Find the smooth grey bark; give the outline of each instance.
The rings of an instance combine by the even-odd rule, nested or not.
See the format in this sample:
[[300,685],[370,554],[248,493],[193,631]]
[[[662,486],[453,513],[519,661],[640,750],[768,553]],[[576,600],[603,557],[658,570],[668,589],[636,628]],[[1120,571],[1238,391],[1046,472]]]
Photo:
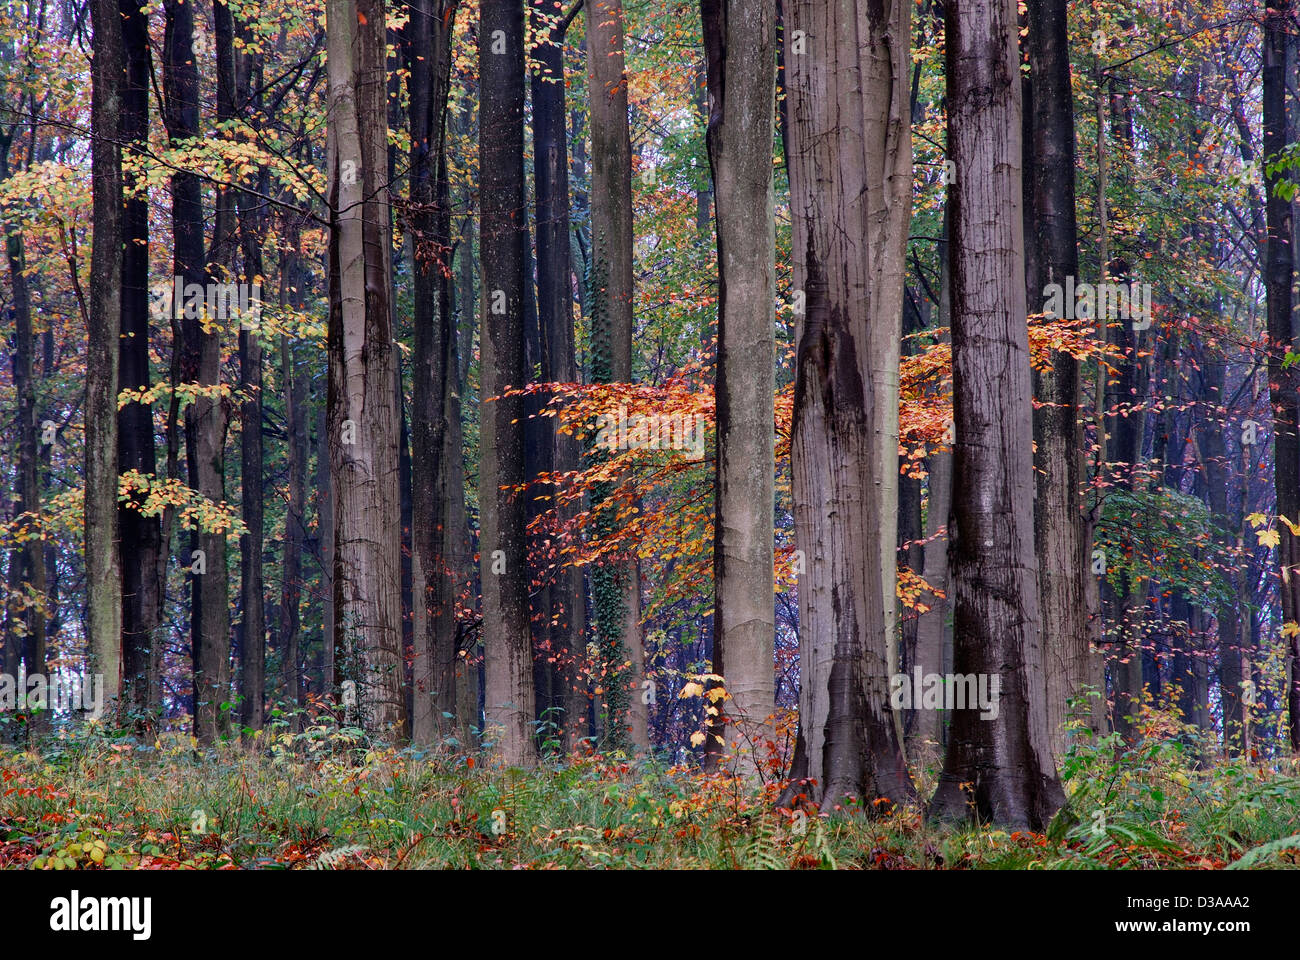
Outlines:
[[716,384],[717,454],[715,461],[714,582],[714,672],[723,676],[728,697],[722,705],[726,746],[741,775],[761,779],[774,735],[775,685],[774,535],[775,245],[772,150],[775,83],[775,0],[701,0],[708,74],[709,108],[707,143],[716,203],[719,288]]

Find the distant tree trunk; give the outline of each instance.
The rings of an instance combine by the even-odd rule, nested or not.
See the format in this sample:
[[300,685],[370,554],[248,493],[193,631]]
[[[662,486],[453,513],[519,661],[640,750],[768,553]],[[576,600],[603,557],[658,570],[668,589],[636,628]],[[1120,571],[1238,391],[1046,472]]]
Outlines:
[[450,286],[452,278],[449,198],[446,177],[446,116],[451,64],[451,40],[456,4],[453,0],[416,0],[407,29],[411,142],[410,191],[413,244],[415,351],[413,362],[412,461],[414,636],[414,692],[413,739],[425,745],[451,733],[456,722],[456,596],[463,571],[456,566],[456,542],[463,532],[453,524],[451,496],[462,475],[457,335],[457,324],[451,310]]
[[[1295,255],[1291,247],[1293,213],[1290,200],[1277,191],[1287,175],[1283,169],[1268,170],[1287,149],[1291,141],[1286,105],[1288,69],[1293,12],[1292,0],[1266,0],[1263,57],[1263,160],[1265,164],[1267,243],[1265,275],[1269,345],[1268,363],[1275,436],[1274,477],[1277,513],[1295,523],[1300,519],[1300,409],[1294,369],[1283,369],[1284,355],[1297,349],[1292,320],[1292,291]],[[1284,622],[1300,622],[1300,539],[1279,521],[1277,527],[1281,537],[1278,549]],[[1300,751],[1300,634],[1288,639],[1288,699],[1292,751]]]
[[[632,382],[633,293],[633,223],[627,81],[624,68],[624,10],[622,0],[589,0],[585,6],[591,143],[591,246],[587,305],[591,343],[592,381],[596,383]],[[636,556],[606,563],[592,571],[596,622],[605,669],[609,721],[606,732],[614,745],[625,739],[635,750],[648,747],[647,711],[641,696],[644,670],[641,625],[640,566]],[[593,508],[599,504],[602,496],[594,495]]]
[[[536,223],[538,309],[542,382],[578,382],[574,335],[566,126],[567,120],[563,40],[569,22],[549,22],[560,10],[559,0],[529,0],[535,41],[531,77]],[[585,733],[587,696],[579,687],[578,662],[584,656],[582,574],[581,568],[560,566],[550,584],[547,617],[551,654],[557,663],[556,678],[561,687],[556,704],[560,709],[564,749],[572,750]],[[576,438],[556,430],[554,417],[538,418],[550,454],[547,469],[565,473],[579,468],[580,449]],[[557,510],[557,519],[571,523],[577,511],[571,506]]]
[[480,239],[484,302],[481,369],[480,448],[480,566],[482,582],[486,728],[503,761],[512,766],[531,766],[535,761],[533,718],[534,692],[529,609],[524,499],[516,488],[524,481],[523,398],[503,396],[508,387],[520,388],[527,382],[524,367],[525,202],[523,157],[524,59],[523,0],[483,0],[479,35],[480,99]]
[[[945,596],[927,595],[923,601],[931,608],[918,617],[916,651],[913,670],[919,667],[923,675],[947,672],[945,665],[951,655],[947,624],[951,596],[948,563],[948,544],[952,489],[952,452],[947,449],[932,452],[927,459],[928,475],[928,499],[924,535],[926,540],[921,574],[927,584]],[[910,739],[925,753],[944,745],[945,735],[942,713],[938,710],[915,709]],[[948,327],[951,322],[951,273],[948,208],[946,204],[939,258],[938,327]],[[941,342],[951,343],[950,331],[941,335]]]
[[282,682],[283,695],[290,714],[290,729],[295,732],[300,728],[301,718],[298,714],[305,702],[302,663],[302,635],[300,613],[303,574],[302,563],[303,545],[306,538],[305,512],[307,467],[306,377],[297,368],[290,337],[281,335],[280,348],[288,455],[288,501],[286,507],[280,610],[280,635],[283,653]]
[[[1225,364],[1207,355],[1201,365],[1203,390],[1201,400],[1207,408],[1206,415],[1198,425],[1198,451],[1203,461],[1207,507],[1219,532],[1214,536],[1220,548],[1229,553],[1235,551],[1237,544],[1236,532],[1242,526],[1240,511],[1230,511],[1229,496],[1232,474],[1224,432],[1226,427]],[[1227,570],[1223,573],[1229,588],[1215,605],[1219,661],[1219,678],[1224,752],[1232,757],[1241,755],[1244,748],[1245,718],[1242,684],[1243,677],[1241,615],[1236,602],[1236,572]]]
[[316,502],[321,571],[322,625],[319,682],[321,695],[334,700],[338,694],[337,660],[335,647],[334,564],[335,549],[334,492],[331,479],[330,448],[328,432],[329,403],[327,398],[319,406],[316,419]]
[[[882,581],[892,582],[893,534],[888,535],[889,575],[882,576],[884,458],[878,445],[876,404],[889,405],[890,384],[876,383],[882,369],[872,328],[898,329],[901,322],[903,252],[910,220],[911,158],[907,87],[911,3],[895,0],[874,7],[864,3],[828,5],[818,0],[796,0],[785,4],[785,30],[795,297],[805,300],[804,314],[797,318],[792,455],[796,540],[805,557],[806,571],[800,578],[800,725],[787,800],[798,794],[819,795],[824,810],[855,796],[869,811],[877,797],[902,802],[913,795],[886,681],[891,658]],[[887,469],[897,475],[896,446]]]
[[[15,323],[13,365],[13,381],[17,402],[17,436],[18,460],[16,481],[15,516],[40,517],[41,504],[39,436],[34,367],[36,345],[33,333],[31,293],[26,273],[25,246],[20,226],[15,221],[6,221],[4,229],[7,262],[12,290],[11,307]],[[28,606],[22,614],[24,630],[19,651],[17,631],[10,631],[4,640],[5,652],[0,662],[5,672],[16,677],[20,657],[25,662],[27,676],[46,673],[46,616],[44,610],[46,588],[45,539],[34,537],[21,542],[11,554],[11,587],[21,588],[25,583],[39,599],[39,604]],[[0,141],[0,184],[10,176],[9,152],[10,135]]]
[[401,619],[398,455],[399,425],[394,400],[394,335],[390,305],[390,238],[387,179],[386,41],[384,0],[329,0],[327,36],[330,104],[329,393],[328,439],[335,514],[334,583],[336,651],[341,643],[344,652],[343,677],[354,682],[359,717],[369,732],[384,737],[402,737],[406,719]]
[[[1087,598],[1091,541],[1081,492],[1085,449],[1080,406],[1081,382],[1078,360],[1064,351],[1053,354],[1051,368],[1034,372],[1034,395],[1043,405],[1034,411],[1036,462],[1035,540],[1040,546],[1039,587],[1043,653],[1046,672],[1048,723],[1053,758],[1063,756],[1067,746],[1065,726],[1070,702],[1085,684],[1096,684],[1101,675],[1100,655],[1091,648]],[[1028,116],[1034,161],[1026,192],[1033,202],[1027,219],[1036,229],[1025,241],[1035,252],[1030,312],[1040,312],[1047,285],[1078,277],[1077,225],[1075,219],[1075,142],[1066,7],[1051,0],[1029,0],[1027,45],[1034,91],[1032,109]],[[1082,716],[1094,734],[1105,731],[1104,687]]]
[[1047,725],[1033,533],[1032,395],[1026,317],[1021,177],[1021,112],[1015,0],[952,0],[946,14],[948,147],[957,177],[950,189],[952,224],[952,321],[955,420],[953,516],[949,550],[954,584],[954,673],[974,676],[990,697],[994,680],[1001,683],[996,709],[953,709],[951,736],[941,781],[931,806],[932,817],[962,819],[972,814],[999,823],[1042,830],[1065,798],[1052,761]]
[[121,17],[117,0],[94,0],[92,7],[92,123],[93,241],[85,382],[85,487],[84,510],[87,607],[86,624],[93,673],[103,675],[104,706],[111,716],[118,706],[121,693],[121,587],[117,537],[117,393],[123,250],[123,182],[121,165],[124,53]]
[[719,287],[717,372],[717,441],[714,530],[715,636],[713,670],[724,677],[729,698],[722,707],[728,753],[738,760],[737,771],[761,779],[769,742],[775,737],[770,719],[775,713],[773,530],[774,517],[775,255],[772,159],[775,80],[775,0],[701,0],[710,105],[707,140],[716,204]]
[[[118,509],[120,540],[131,548],[122,552],[122,633],[124,697],[138,724],[151,703],[150,648],[161,612],[161,585],[158,580],[161,530],[158,516],[146,517],[123,503]],[[123,253],[119,353],[119,390],[148,388],[152,381],[150,366],[148,199],[144,194],[128,197],[123,214]],[[126,66],[122,115],[122,137],[132,152],[148,147],[150,58],[145,10],[137,0],[120,0]],[[151,404],[129,403],[118,412],[118,460],[120,472],[134,471],[151,476],[156,470],[153,412]]]

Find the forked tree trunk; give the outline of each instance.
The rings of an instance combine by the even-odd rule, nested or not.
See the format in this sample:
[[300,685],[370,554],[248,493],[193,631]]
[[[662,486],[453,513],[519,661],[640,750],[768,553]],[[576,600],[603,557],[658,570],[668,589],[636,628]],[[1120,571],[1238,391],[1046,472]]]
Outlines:
[[[974,703],[952,711],[951,735],[942,777],[931,807],[932,817],[960,819],[972,814],[1002,824],[1042,829],[1065,798],[1052,762],[1048,735],[1033,535],[1032,400],[1025,299],[1021,167],[1021,97],[1015,0],[950,0],[946,18],[949,159],[955,164],[955,183],[950,186],[955,430],[953,512],[949,551],[954,591],[954,674],[976,675],[989,709]],[[991,696],[994,680],[1001,685],[996,700]]]
[[[787,4],[785,30],[795,300],[805,311],[797,320],[792,465],[797,543],[807,565],[800,579],[800,726],[787,801],[802,792],[829,809],[853,795],[870,810],[877,797],[899,802],[913,795],[886,680],[891,660],[883,582],[892,580],[895,539],[885,532],[883,428],[876,405],[890,406],[889,360],[874,351],[898,352],[871,331],[901,329],[904,246],[910,219],[911,158],[907,84],[910,42],[910,2],[895,0],[882,4],[798,0]],[[883,577],[881,538],[887,539],[890,574]],[[897,445],[888,457],[888,471],[897,476]]]
[[354,682],[359,718],[371,733],[392,738],[403,734],[406,717],[401,619],[400,532],[398,469],[398,415],[394,401],[394,335],[389,300],[391,270],[387,178],[386,40],[384,0],[329,0],[328,9],[330,185],[329,398],[328,436],[335,515],[334,584],[336,651],[344,651],[342,676]]
[[775,0],[701,0],[710,105],[707,140],[716,204],[719,287],[717,380],[717,440],[714,537],[714,672],[723,675],[729,697],[722,705],[727,750],[737,762],[736,772],[760,778],[774,735],[770,720],[775,712],[773,531],[774,513],[775,267],[772,158],[775,79]]

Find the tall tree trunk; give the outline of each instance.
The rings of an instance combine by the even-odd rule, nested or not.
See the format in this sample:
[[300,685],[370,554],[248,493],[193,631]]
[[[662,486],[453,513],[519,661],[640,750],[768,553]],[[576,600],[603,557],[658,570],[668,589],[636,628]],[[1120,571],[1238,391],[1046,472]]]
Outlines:
[[[895,0],[877,6],[861,2],[829,5],[817,0],[787,2],[785,30],[795,297],[803,296],[806,312],[796,320],[796,373],[792,437],[792,469],[797,543],[805,555],[806,571],[800,578],[800,724],[789,794],[821,792],[821,806],[828,810],[852,794],[870,810],[877,797],[900,802],[913,795],[886,680],[891,658],[882,581],[892,580],[894,537],[888,539],[889,575],[882,572],[884,457],[879,446],[877,403],[889,405],[890,384],[876,382],[883,370],[872,328],[898,329],[901,322],[903,252],[910,220],[911,156],[907,93],[911,3]],[[897,475],[896,445],[887,470]]]
[[[247,532],[241,539],[241,583],[240,590],[242,617],[241,644],[243,727],[255,731],[264,725],[266,675],[265,671],[266,619],[263,562],[264,536],[262,348],[260,325],[241,316],[239,343],[241,382],[241,513]],[[265,216],[256,195],[243,189],[237,195],[243,263],[243,282],[248,285],[262,282],[263,266],[261,246],[265,236]],[[240,111],[260,110],[262,79],[262,57],[252,48],[236,56],[236,98]],[[269,178],[265,167],[259,167],[257,181],[259,192],[266,195]],[[241,23],[239,29],[244,40],[252,40],[248,25]]]
[[[587,285],[593,383],[631,382],[633,321],[633,220],[631,182],[631,154],[624,49],[624,10],[622,0],[588,0],[585,6],[591,145],[591,251]],[[605,667],[609,722],[606,728],[611,744],[625,743],[639,750],[648,747],[647,711],[642,700],[643,660],[639,561],[634,556],[607,563],[592,572],[597,629]],[[600,504],[599,491],[593,497],[593,508]]]
[[460,571],[453,565],[454,541],[462,532],[451,523],[450,491],[462,469],[458,427],[451,420],[459,420],[457,326],[451,311],[450,215],[446,179],[446,115],[451,64],[451,37],[456,3],[449,0],[415,0],[407,29],[411,142],[410,191],[413,240],[415,351],[413,364],[412,459],[414,623],[414,712],[412,726],[414,741],[425,745],[451,733],[456,721],[455,671],[457,654],[455,604]]
[[[1078,362],[1069,352],[1054,353],[1051,367],[1034,373],[1034,396],[1042,405],[1034,410],[1036,461],[1035,541],[1041,546],[1038,578],[1050,743],[1053,757],[1063,757],[1066,747],[1065,725],[1070,701],[1101,674],[1099,653],[1091,647],[1087,597],[1091,535],[1084,513],[1081,486],[1085,471],[1083,430],[1080,411],[1081,380]],[[1025,241],[1037,251],[1029,284],[1035,298],[1051,283],[1065,284],[1067,276],[1078,278],[1077,226],[1075,219],[1075,145],[1066,6],[1051,0],[1029,0],[1027,45],[1033,86],[1032,113],[1027,117],[1032,134],[1034,164],[1027,192],[1033,201],[1028,220],[1036,229]],[[1094,734],[1105,731],[1104,688],[1083,717]],[[1042,303],[1031,300],[1031,309],[1038,313]]]
[[[1047,724],[1033,533],[1032,395],[1026,319],[1021,169],[1021,107],[1015,0],[952,0],[946,14],[948,150],[957,175],[951,187],[953,360],[955,421],[953,514],[949,549],[954,586],[954,673],[972,675],[987,694],[987,710],[973,704],[952,711],[951,739],[931,815],[953,819],[969,817],[971,799],[979,818],[1041,830],[1065,799],[1052,760]],[[991,695],[994,681],[1001,682],[996,705]]]
[[772,163],[775,80],[775,0],[702,0],[701,7],[707,63],[710,105],[707,140],[716,204],[719,291],[718,314],[716,502],[714,528],[715,638],[713,670],[724,677],[729,699],[724,703],[726,749],[738,760],[737,771],[759,779],[773,737],[775,612],[773,564],[774,480],[775,248]]
[[[1277,514],[1300,523],[1300,413],[1295,370],[1282,368],[1286,353],[1297,350],[1292,318],[1292,286],[1295,256],[1291,246],[1293,212],[1290,199],[1278,193],[1286,171],[1271,168],[1291,143],[1286,104],[1286,84],[1290,51],[1289,32],[1294,29],[1292,0],[1266,0],[1264,31],[1263,98],[1263,161],[1265,165],[1267,242],[1265,277],[1269,342],[1268,366],[1275,434],[1274,475]],[[1300,622],[1300,538],[1279,521],[1280,543],[1278,549],[1284,622]],[[1288,638],[1288,699],[1292,751],[1300,750],[1300,634]]]
[[480,237],[484,303],[482,343],[480,429],[480,552],[485,660],[485,728],[503,761],[512,766],[531,766],[535,761],[532,719],[534,699],[524,501],[517,487],[524,481],[523,405],[521,396],[504,397],[507,387],[521,388],[527,380],[524,365],[525,204],[523,156],[524,58],[523,0],[483,0],[479,35],[480,101]]
[[[566,97],[563,42],[568,23],[552,21],[561,6],[556,0],[529,0],[535,40],[531,86],[534,145],[538,308],[541,350],[541,378],[543,382],[578,382],[574,335],[569,201]],[[578,661],[583,655],[582,568],[560,566],[550,586],[549,631],[551,655],[557,660],[563,746],[572,750],[585,733],[587,697],[579,687]],[[550,451],[550,470],[568,472],[579,468],[580,448],[576,438],[556,430],[554,418],[539,418]],[[577,510],[570,506],[557,509],[557,520],[571,524]]]
[[93,237],[87,341],[85,403],[85,487],[84,510],[87,607],[86,624],[93,673],[103,676],[104,706],[109,712],[117,709],[121,693],[121,589],[117,536],[117,393],[123,249],[123,184],[121,162],[124,54],[121,17],[117,0],[94,0],[92,7],[92,123]]
[[[147,517],[124,503],[120,505],[118,519],[121,542],[131,545],[121,553],[123,677],[126,703],[140,724],[151,702],[150,649],[161,612],[161,589],[158,556],[162,544],[159,517]],[[128,197],[123,214],[123,254],[119,352],[119,390],[148,388],[152,381],[150,365],[148,197],[142,193]],[[145,9],[137,0],[120,0],[123,40],[126,61],[126,78],[123,90],[122,135],[132,152],[148,148],[150,58]],[[118,457],[120,473],[132,471],[151,476],[157,470],[152,405],[133,401],[118,411]],[[130,192],[135,184],[127,182],[124,189]]]
[[329,0],[327,37],[330,99],[329,398],[328,436],[335,515],[334,583],[336,649],[344,650],[343,678],[354,683],[359,717],[368,731],[383,737],[401,737],[406,725],[401,617],[398,455],[399,425],[394,400],[394,335],[390,305],[390,235],[388,205],[386,42],[384,0]]
[[[228,728],[229,714],[220,707],[230,696],[230,616],[226,534],[197,529],[192,536],[190,561],[192,642],[191,650],[194,678],[194,734],[200,743],[213,743]],[[184,337],[190,354],[183,366],[185,379],[205,389],[187,409],[186,434],[190,486],[211,502],[223,502],[225,497],[225,449],[229,420],[228,408],[214,390],[220,384],[222,361],[221,330],[206,330],[195,311],[186,309],[184,319]],[[235,199],[231,188],[217,187],[212,242],[203,268],[201,199],[197,208],[198,224],[188,225],[184,245],[184,278],[194,272],[196,281],[226,282],[226,272],[235,252]],[[213,3],[217,82],[217,122],[222,125],[234,118],[235,73],[232,12],[223,2]]]

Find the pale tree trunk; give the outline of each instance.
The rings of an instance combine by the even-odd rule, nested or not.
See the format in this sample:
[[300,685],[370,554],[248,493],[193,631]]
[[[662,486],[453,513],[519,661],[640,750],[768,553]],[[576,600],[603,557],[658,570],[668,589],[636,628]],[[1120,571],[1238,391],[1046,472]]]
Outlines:
[[977,703],[953,711],[950,744],[930,815],[955,820],[975,815],[998,823],[1043,829],[1065,798],[1052,762],[1048,735],[1033,536],[1032,398],[1025,297],[1021,167],[1021,96],[1015,0],[951,0],[946,18],[949,159],[955,164],[955,183],[950,186],[955,440],[953,451],[954,483],[950,559],[954,590],[954,673],[976,675],[991,707],[993,681],[1001,685],[995,709],[981,710]]
[[897,488],[897,441],[885,458],[881,434],[897,434],[878,418],[877,404],[890,408],[889,357],[872,355],[882,349],[897,361],[898,343],[886,344],[871,331],[901,329],[902,257],[910,216],[911,158],[907,84],[910,43],[910,2],[894,0],[878,6],[852,1],[797,0],[786,6],[785,32],[795,299],[804,312],[797,319],[792,464],[796,538],[806,566],[800,578],[800,728],[787,798],[806,793],[828,810],[853,795],[871,811],[877,797],[899,802],[913,796],[887,682],[893,640],[886,634],[885,581],[893,581],[895,537],[883,513],[896,514],[896,502],[884,507],[883,491]]
[[103,703],[108,716],[117,709],[121,688],[121,591],[117,539],[117,407],[118,345],[122,267],[122,224],[123,190],[120,139],[124,59],[121,20],[117,0],[94,0],[91,12],[93,28],[92,113],[93,240],[86,363],[85,428],[85,492],[84,507],[87,608],[86,621],[92,672],[103,676]]
[[716,201],[719,296],[718,314],[716,503],[714,529],[714,672],[723,676],[729,697],[723,705],[726,746],[740,774],[761,779],[773,735],[771,719],[775,712],[773,526],[774,508],[775,264],[772,157],[775,78],[775,0],[701,0],[710,100],[708,148]]
[[[633,219],[631,185],[631,155],[624,49],[624,10],[622,0],[588,0],[585,7],[591,142],[591,263],[589,269],[589,310],[593,382],[631,382],[633,321]],[[648,748],[648,712],[642,696],[644,670],[639,559],[630,556],[597,568],[592,572],[597,628],[607,671],[608,733],[613,745],[625,743],[638,751]]]
[[[1056,352],[1049,369],[1035,372],[1034,395],[1043,405],[1034,412],[1037,496],[1035,504],[1035,538],[1041,550],[1038,578],[1047,691],[1048,724],[1053,757],[1062,757],[1067,747],[1065,726],[1070,700],[1100,675],[1100,653],[1092,648],[1087,603],[1091,535],[1084,512],[1081,486],[1085,471],[1079,362],[1067,352]],[[1066,284],[1066,277],[1078,277],[1077,228],[1075,218],[1075,142],[1066,7],[1050,0],[1029,0],[1027,41],[1033,86],[1032,130],[1034,163],[1026,194],[1033,200],[1028,219],[1035,232],[1025,240],[1038,250],[1029,286],[1036,298],[1049,283]],[[1094,735],[1105,731],[1104,687],[1081,714]],[[1030,300],[1031,313],[1042,310],[1043,301]]]
[[485,662],[485,734],[505,764],[528,767],[536,762],[533,715],[535,705],[529,608],[524,499],[516,488],[524,481],[523,404],[521,396],[503,397],[508,387],[521,388],[526,382],[524,363],[525,206],[523,160],[524,54],[523,0],[484,0],[479,31],[480,101],[480,236],[483,284],[480,494],[481,526],[480,548]]
[[398,414],[394,402],[394,353],[389,298],[391,270],[387,180],[386,39],[383,0],[330,0],[328,7],[330,186],[331,205],[328,441],[335,514],[334,584],[336,647],[345,651],[344,675],[354,682],[359,717],[369,732],[384,737],[400,737],[406,724],[401,623],[400,532],[398,473]]

